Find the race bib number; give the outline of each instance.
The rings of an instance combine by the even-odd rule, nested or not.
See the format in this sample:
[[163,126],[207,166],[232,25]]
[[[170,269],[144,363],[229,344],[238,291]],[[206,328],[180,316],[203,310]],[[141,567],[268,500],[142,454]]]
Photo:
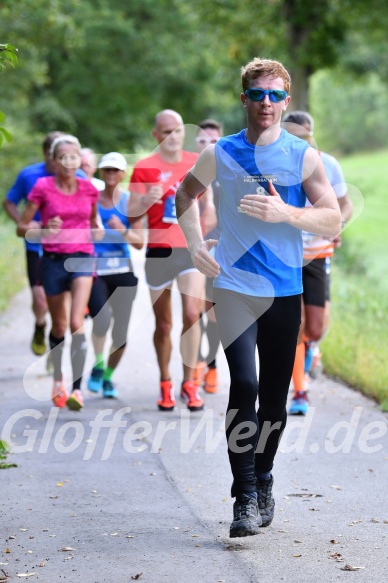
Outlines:
[[105,275],[117,273],[124,273],[130,271],[129,261],[127,257],[99,257],[97,261],[97,273],[100,275]]
[[178,223],[176,215],[176,213],[175,196],[170,195],[165,199],[164,204],[164,213],[162,221],[165,223]]

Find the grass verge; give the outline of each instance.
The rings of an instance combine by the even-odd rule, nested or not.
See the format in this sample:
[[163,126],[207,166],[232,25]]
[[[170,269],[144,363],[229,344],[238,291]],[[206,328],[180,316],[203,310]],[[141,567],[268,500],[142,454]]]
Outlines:
[[0,257],[0,313],[6,310],[9,304],[10,299],[27,284],[25,269],[25,253],[23,240],[16,236],[14,223],[4,217],[0,217],[0,246],[2,250]]

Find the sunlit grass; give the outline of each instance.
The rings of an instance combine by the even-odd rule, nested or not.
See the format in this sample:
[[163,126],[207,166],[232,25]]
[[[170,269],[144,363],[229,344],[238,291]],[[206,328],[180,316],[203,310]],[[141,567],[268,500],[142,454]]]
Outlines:
[[354,276],[346,276],[336,267],[333,272],[331,320],[329,333],[321,344],[325,372],[338,377],[381,402],[388,399],[388,298],[381,293],[377,284],[360,275]]

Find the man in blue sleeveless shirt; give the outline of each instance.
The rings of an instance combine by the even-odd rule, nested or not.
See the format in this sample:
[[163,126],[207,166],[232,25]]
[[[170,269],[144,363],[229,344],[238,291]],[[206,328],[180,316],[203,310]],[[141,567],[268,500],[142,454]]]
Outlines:
[[[290,101],[290,76],[282,64],[271,60],[256,58],[242,68],[242,86],[241,101],[247,115],[247,128],[239,133],[224,138],[206,148],[177,191],[177,214],[195,265],[205,275],[213,278],[215,310],[221,339],[230,370],[231,382],[226,421],[228,452],[233,478],[232,495],[235,499],[230,537],[240,537],[258,534],[260,526],[268,526],[273,519],[275,503],[272,496],[272,468],[279,441],[287,420],[286,405],[301,317],[302,267],[302,229],[333,238],[341,231],[341,217],[336,197],[326,177],[318,153],[305,142],[281,129],[280,120]],[[219,213],[220,240],[203,240],[195,199],[215,177],[221,185]],[[258,383],[255,360],[256,346],[259,354],[260,367]],[[215,258],[208,252],[216,245]],[[306,196],[313,206],[305,208]]]

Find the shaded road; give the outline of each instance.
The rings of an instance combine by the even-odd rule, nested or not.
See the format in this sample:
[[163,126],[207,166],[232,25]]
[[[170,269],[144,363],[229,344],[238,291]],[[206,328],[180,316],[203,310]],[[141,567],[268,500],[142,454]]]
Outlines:
[[[162,413],[157,410],[158,374],[152,340],[153,321],[147,289],[142,274],[142,254],[134,254],[140,285],[133,312],[126,354],[115,378],[121,396],[117,402],[86,393],[85,408],[79,413],[54,409],[48,399],[52,382],[45,372],[45,363],[28,352],[32,325],[28,289],[18,295],[0,321],[1,427],[14,452],[8,459],[19,467],[0,471],[0,582],[5,571],[10,582],[32,573],[28,580],[44,582],[123,583],[136,580],[152,583],[253,583],[285,581],[295,583],[342,581],[354,577],[357,582],[382,581],[387,570],[388,538],[387,485],[388,481],[387,417],[371,400],[325,377],[311,383],[311,411],[306,418],[290,418],[276,461],[275,476],[276,515],[273,524],[257,536],[239,540],[227,538],[232,514],[231,481],[222,424],[227,401],[228,373],[223,353],[218,358],[222,382],[219,394],[205,396],[206,411],[190,415],[181,402],[173,413]],[[177,394],[182,372],[179,357],[179,297],[175,298],[173,377]],[[89,349],[87,365],[90,369],[94,357]],[[344,571],[345,566],[362,567],[355,572]]]

